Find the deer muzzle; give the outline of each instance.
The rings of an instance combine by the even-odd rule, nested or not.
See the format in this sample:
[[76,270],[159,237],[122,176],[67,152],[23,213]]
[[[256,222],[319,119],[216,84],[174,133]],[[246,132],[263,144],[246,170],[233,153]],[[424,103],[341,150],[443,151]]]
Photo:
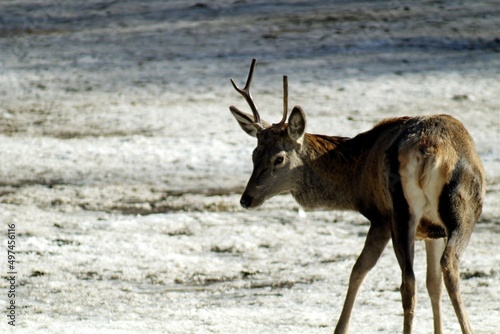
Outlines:
[[251,208],[253,200],[253,197],[249,195],[246,193],[244,193],[241,198],[240,201],[241,206],[246,209],[247,209]]

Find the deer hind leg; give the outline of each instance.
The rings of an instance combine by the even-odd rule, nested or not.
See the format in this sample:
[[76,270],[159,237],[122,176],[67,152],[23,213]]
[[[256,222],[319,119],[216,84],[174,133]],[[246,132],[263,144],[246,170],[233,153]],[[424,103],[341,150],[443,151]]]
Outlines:
[[447,245],[445,251],[441,260],[441,264],[444,276],[444,282],[458,319],[463,333],[473,333],[460,292],[460,279],[459,260],[454,245]]
[[401,294],[404,313],[404,334],[410,334],[412,331],[412,327],[416,302],[416,290],[415,277],[413,268],[415,235],[414,234],[415,229],[412,227],[415,223],[413,218],[404,220],[396,216],[393,222],[393,233],[392,237],[394,249],[396,256],[402,272]]
[[[398,170],[399,165],[392,166],[392,171],[393,175],[400,175],[401,177],[395,177],[392,183],[391,193],[393,208],[393,213],[391,225],[392,229],[392,240],[396,256],[402,272],[401,294],[404,313],[404,334],[412,333],[412,327],[416,302],[416,290],[415,277],[413,268],[414,254],[414,246],[416,235],[416,227],[422,216],[425,203],[425,197],[414,178],[415,173],[414,169],[419,166],[414,163]],[[406,188],[403,190],[403,183]]]
[[390,229],[385,224],[377,225],[372,223],[367,236],[364,247],[353,268],[350,277],[348,290],[340,318],[335,329],[335,334],[347,333],[351,314],[357,294],[362,283],[367,274],[375,265],[391,237]]
[[444,282],[457,317],[461,327],[462,333],[473,333],[465,308],[460,291],[460,277],[459,258],[465,249],[469,240],[476,221],[479,215],[481,203],[480,201],[474,201],[474,197],[469,194],[471,188],[469,183],[467,190],[462,187],[463,182],[459,183],[459,179],[454,176],[451,182],[444,187],[440,200],[439,213],[448,230],[448,238],[443,255],[440,262],[442,269],[444,278]]
[[441,314],[441,303],[442,281],[442,272],[440,264],[440,260],[444,251],[446,242],[444,238],[432,239],[425,240],[427,259],[427,271],[426,284],[431,303],[433,313],[434,325],[434,334],[443,334]]

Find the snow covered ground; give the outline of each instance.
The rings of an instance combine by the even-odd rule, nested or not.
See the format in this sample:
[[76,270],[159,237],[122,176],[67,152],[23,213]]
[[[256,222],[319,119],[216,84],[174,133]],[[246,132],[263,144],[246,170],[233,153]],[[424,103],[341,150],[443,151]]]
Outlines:
[[[247,106],[229,84],[229,77],[243,84],[252,58],[258,59],[252,92],[263,117],[274,123],[281,118],[281,76],[289,75],[290,105],[300,104],[308,115],[308,132],[352,136],[369,128],[380,119],[392,116],[447,113],[459,118],[473,135],[487,171],[488,191],[483,214],[462,260],[462,291],[476,333],[496,333],[500,327],[500,206],[500,34],[500,7],[493,1],[459,2],[451,1],[407,3],[396,1],[188,1],[0,1],[0,204],[1,276],[8,279],[8,224],[15,224],[16,328],[7,324],[9,280],[0,280],[0,331],[27,333],[331,333],[340,313],[350,270],[362,247],[369,223],[358,214],[347,212],[301,212],[289,196],[277,196],[256,211],[245,211],[239,207],[239,196],[251,172],[254,140],[242,132],[228,111],[228,105]],[[400,272],[390,244],[375,269],[370,273],[357,300],[351,325],[351,333],[401,332]],[[425,256],[420,242],[416,254],[418,297],[415,333],[432,333],[431,305],[425,290]],[[447,295],[443,295],[444,331],[454,334],[460,330]]]

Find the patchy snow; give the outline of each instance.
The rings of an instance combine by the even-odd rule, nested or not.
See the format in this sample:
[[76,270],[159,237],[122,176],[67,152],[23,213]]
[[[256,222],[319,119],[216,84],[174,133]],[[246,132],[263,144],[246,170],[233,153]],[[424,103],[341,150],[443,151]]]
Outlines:
[[[289,74],[290,105],[300,104],[306,112],[309,132],[351,136],[390,116],[447,113],[459,118],[471,132],[487,170],[488,188],[484,211],[461,262],[463,296],[476,333],[496,333],[500,324],[500,256],[496,250],[500,241],[500,117],[499,7],[488,0],[463,5],[455,2],[404,4],[397,1],[362,2],[298,1],[118,1],[28,1],[0,2],[0,216],[3,252],[2,277],[7,277],[7,225],[16,224],[17,313],[15,330],[1,317],[0,330],[24,333],[331,333],[340,313],[352,264],[361,250],[369,224],[358,214],[346,212],[302,212],[289,196],[277,196],[256,211],[245,211],[239,207],[239,196],[252,170],[251,153],[256,142],[242,132],[228,111],[228,105],[247,106],[231,87],[229,77],[243,84],[252,57],[258,58],[252,93],[264,119],[274,122],[281,117],[281,75]],[[358,297],[351,323],[351,333],[401,332],[400,272],[390,244],[374,270],[369,274]],[[431,333],[432,316],[425,288],[425,257],[422,243],[417,243],[416,264],[418,287],[415,333]],[[444,330],[453,334],[460,329],[447,295],[443,295]],[[0,282],[0,309],[7,309],[7,279]]]

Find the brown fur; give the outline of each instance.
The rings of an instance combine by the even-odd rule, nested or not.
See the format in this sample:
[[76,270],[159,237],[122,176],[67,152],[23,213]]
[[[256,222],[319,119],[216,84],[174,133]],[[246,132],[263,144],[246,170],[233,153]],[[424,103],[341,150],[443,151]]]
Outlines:
[[[258,133],[258,145],[254,153],[254,171],[243,196],[262,197],[254,205],[259,205],[266,199],[278,193],[289,191],[301,206],[311,209],[316,208],[350,210],[359,211],[371,221],[372,225],[365,247],[353,270],[345,306],[336,330],[337,334],[346,332],[354,299],[362,279],[376,262],[382,250],[391,236],[395,245],[418,239],[432,240],[447,238],[449,246],[444,254],[453,253],[458,258],[468,241],[474,225],[480,215],[485,188],[484,171],[471,137],[460,122],[448,115],[393,118],[382,121],[373,128],[352,138],[308,134],[304,133],[301,144],[289,139],[286,126],[279,128],[269,127]],[[405,183],[415,179],[415,183],[422,191],[435,188],[440,189],[451,182],[456,171],[460,159],[472,173],[465,173],[461,181],[470,185],[460,190],[454,196],[469,204],[471,213],[464,216],[463,222],[443,218],[424,215],[417,222],[411,223],[412,207],[407,201]],[[411,331],[415,298],[413,271],[409,276],[404,273],[402,289],[405,312],[405,333]],[[294,166],[288,170],[281,170],[282,178],[276,176],[277,172],[266,174],[273,156],[282,151],[286,152]],[[450,290],[464,334],[471,331],[456,286]],[[399,250],[395,247],[401,265],[413,261],[413,248]],[[428,200],[428,205],[438,210],[441,204],[441,190]],[[436,306],[435,331],[440,334],[441,326],[439,306]],[[437,286],[432,280],[441,281],[441,274],[428,275],[428,286]],[[394,225],[404,216],[408,217],[410,225]],[[428,289],[435,301],[441,290],[437,288]],[[401,205],[409,207],[409,212],[395,215]],[[458,268],[455,263],[444,263],[442,268]],[[415,170],[410,170],[410,164],[419,164]],[[429,254],[429,260],[437,257]],[[264,194],[269,188],[272,193]],[[413,232],[406,236],[408,229]]]
[[[404,312],[404,333],[411,333],[416,299],[416,290],[413,262],[415,240],[425,239],[427,255],[427,287],[432,304],[435,333],[442,333],[440,303],[443,278],[463,333],[472,333],[459,288],[459,257],[465,249],[481,212],[485,191],[484,169],[470,135],[459,121],[448,115],[391,118],[382,121],[373,128],[352,138],[308,134],[304,132],[306,125],[305,114],[299,106],[293,109],[286,125],[286,102],[283,122],[273,125],[231,107],[231,111],[244,131],[259,140],[253,154],[254,168],[240,202],[246,208],[259,207],[267,198],[289,191],[300,205],[307,208],[354,210],[365,216],[371,223],[364,247],[353,268],[344,305],[335,333],[346,333],[357,293],[367,273],[373,268],[388,242],[392,240],[402,275],[401,293]],[[253,64],[245,88],[251,80]]]

